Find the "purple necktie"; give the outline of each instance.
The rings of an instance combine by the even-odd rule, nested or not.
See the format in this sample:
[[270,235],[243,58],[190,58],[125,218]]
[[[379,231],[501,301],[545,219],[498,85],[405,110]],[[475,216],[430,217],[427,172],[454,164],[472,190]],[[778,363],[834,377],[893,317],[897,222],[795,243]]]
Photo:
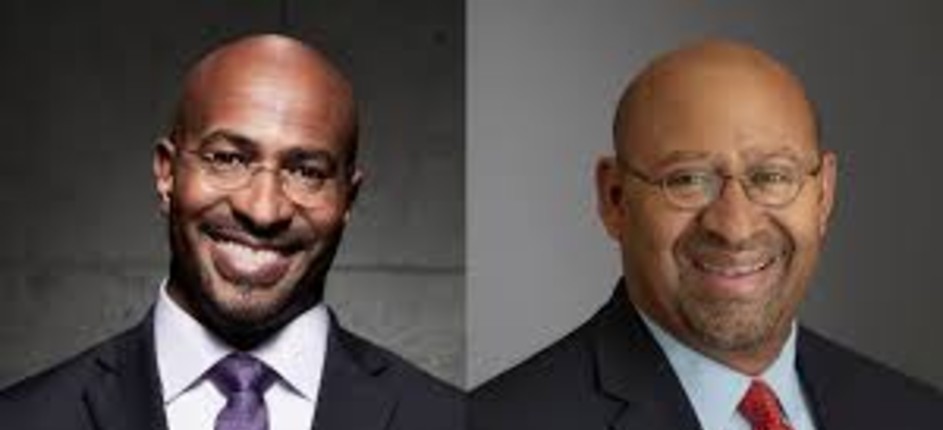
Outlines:
[[209,376],[211,380],[226,397],[227,401],[225,406],[216,418],[215,430],[268,430],[268,420],[263,395],[275,380],[275,373],[260,361],[247,354],[241,353],[233,353],[218,362],[210,371]]

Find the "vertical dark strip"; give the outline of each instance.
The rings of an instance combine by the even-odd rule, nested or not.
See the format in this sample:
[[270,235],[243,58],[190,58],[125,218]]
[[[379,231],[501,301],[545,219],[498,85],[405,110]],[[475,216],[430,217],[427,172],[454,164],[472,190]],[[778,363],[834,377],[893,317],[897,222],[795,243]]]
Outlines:
[[289,0],[279,0],[279,32],[284,33],[288,33],[290,28],[289,19]]

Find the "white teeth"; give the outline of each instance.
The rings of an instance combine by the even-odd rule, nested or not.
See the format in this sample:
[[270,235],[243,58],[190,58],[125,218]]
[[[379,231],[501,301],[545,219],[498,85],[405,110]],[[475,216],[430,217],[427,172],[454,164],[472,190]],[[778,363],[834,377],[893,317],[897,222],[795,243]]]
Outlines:
[[231,263],[238,269],[245,272],[255,272],[268,265],[275,263],[280,257],[279,253],[269,250],[262,250],[256,249],[233,242],[217,242],[218,248],[228,256]]
[[751,274],[763,270],[772,263],[775,259],[761,261],[750,265],[723,266],[708,264],[710,263],[700,262],[700,266],[706,271],[715,274],[726,277],[736,277]]

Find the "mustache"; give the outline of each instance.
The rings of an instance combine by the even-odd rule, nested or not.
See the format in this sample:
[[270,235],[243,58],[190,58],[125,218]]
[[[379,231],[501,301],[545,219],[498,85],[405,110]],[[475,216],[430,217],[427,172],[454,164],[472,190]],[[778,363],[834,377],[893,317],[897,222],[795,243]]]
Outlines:
[[198,226],[199,230],[214,240],[235,242],[255,248],[272,250],[284,254],[292,253],[304,248],[306,243],[310,243],[313,239],[310,234],[287,227],[277,232],[264,235],[257,234],[236,220],[228,218],[219,218],[217,219],[207,219]]
[[723,262],[737,260],[742,260],[744,255],[749,259],[763,259],[788,254],[793,247],[792,240],[785,234],[767,229],[759,231],[745,239],[734,242],[712,231],[701,228],[695,228],[684,237],[679,243],[680,251],[685,255],[698,259],[704,259],[711,261]]

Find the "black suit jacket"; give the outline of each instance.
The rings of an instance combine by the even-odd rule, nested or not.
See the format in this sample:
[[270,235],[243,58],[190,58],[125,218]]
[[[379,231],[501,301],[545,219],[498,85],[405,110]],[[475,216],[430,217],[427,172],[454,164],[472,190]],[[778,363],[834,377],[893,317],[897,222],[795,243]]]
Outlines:
[[[620,429],[625,430],[697,430],[700,424],[669,362],[630,303],[621,284],[610,301],[590,320],[571,334],[526,361],[475,390],[471,402],[471,429],[479,430],[527,429],[564,430]],[[943,429],[943,398],[937,391],[833,343],[803,327],[797,338],[797,366],[818,430],[894,430]]]
[[[149,315],[141,324],[48,371],[27,379],[0,393],[0,428],[14,430],[97,430],[166,429],[166,425],[154,348],[152,319]],[[459,391],[429,376],[398,357],[345,330],[332,321],[314,425],[317,430],[448,430],[464,428],[464,401]]]

